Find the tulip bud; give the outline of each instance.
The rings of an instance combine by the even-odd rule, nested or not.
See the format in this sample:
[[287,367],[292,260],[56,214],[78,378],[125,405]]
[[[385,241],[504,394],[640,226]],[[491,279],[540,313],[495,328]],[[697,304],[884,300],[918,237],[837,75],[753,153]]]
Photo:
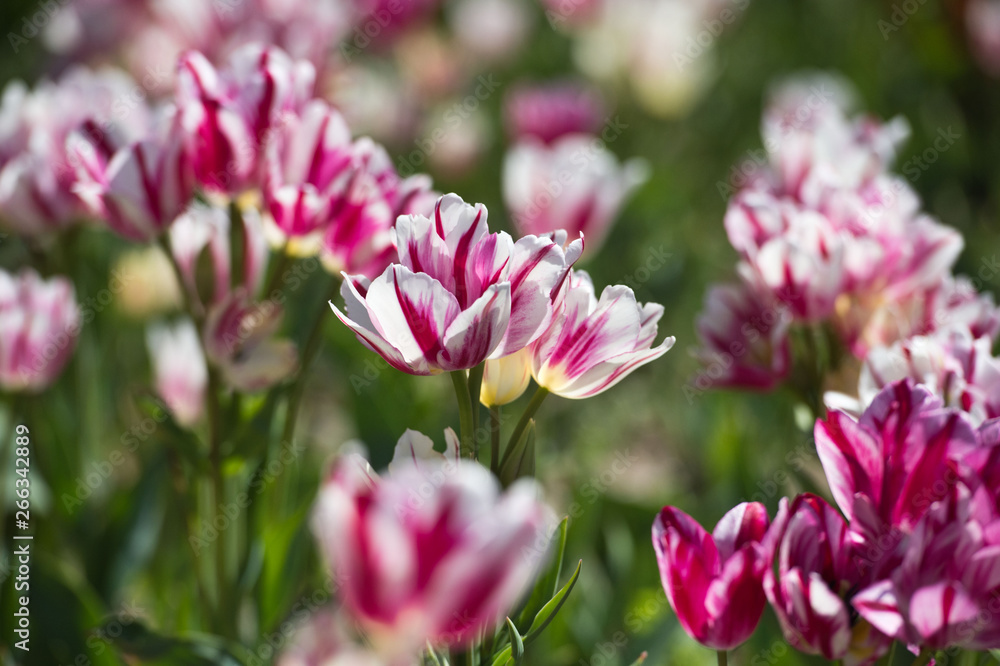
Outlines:
[[530,354],[526,348],[513,354],[494,360],[487,360],[485,364],[480,400],[485,407],[494,407],[508,404],[518,399],[526,390],[530,382]]

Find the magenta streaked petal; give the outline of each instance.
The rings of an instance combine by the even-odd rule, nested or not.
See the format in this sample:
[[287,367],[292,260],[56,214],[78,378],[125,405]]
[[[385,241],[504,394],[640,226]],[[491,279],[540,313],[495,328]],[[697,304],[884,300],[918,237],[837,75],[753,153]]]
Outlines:
[[480,364],[497,348],[509,323],[511,308],[510,284],[503,283],[491,287],[471,306],[454,317],[444,333],[444,350],[437,363],[445,370],[470,368]]

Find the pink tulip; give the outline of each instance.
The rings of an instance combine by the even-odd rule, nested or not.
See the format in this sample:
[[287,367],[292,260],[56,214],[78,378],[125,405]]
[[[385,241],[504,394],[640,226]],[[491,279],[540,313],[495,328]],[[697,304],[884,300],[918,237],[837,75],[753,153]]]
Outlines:
[[275,662],[277,666],[415,666],[417,662],[413,659],[406,659],[390,664],[356,644],[345,627],[345,622],[342,614],[331,608],[323,608],[311,614],[291,638],[288,645]]
[[698,388],[735,386],[770,389],[786,377],[790,369],[790,348],[787,334],[790,317],[787,306],[779,302],[768,303],[753,289],[741,283],[712,286],[706,296],[702,314],[698,318],[697,325],[701,347],[695,354],[704,366],[695,383]]
[[955,481],[954,464],[977,447],[976,434],[967,416],[958,410],[943,409],[941,401],[924,388],[907,379],[887,385],[876,397],[857,422],[843,412],[831,411],[826,421],[817,421],[815,431],[817,450],[836,502],[858,532],[860,542],[871,542],[894,530],[910,531],[933,502],[942,498]]
[[410,431],[400,439],[390,476],[378,478],[357,453],[339,460],[320,492],[312,522],[320,547],[339,581],[344,607],[366,630],[377,650],[394,655],[421,648],[428,642],[462,647],[509,612],[529,583],[544,552],[551,521],[549,510],[537,500],[537,488],[531,481],[519,481],[502,494],[495,478],[481,465],[436,454],[424,436]]
[[550,145],[561,137],[574,134],[595,134],[600,130],[604,117],[604,104],[597,93],[583,86],[568,82],[558,82],[533,86],[522,85],[509,92],[505,101],[505,119],[508,133],[515,141],[532,137]]
[[354,6],[355,26],[355,34],[354,45],[361,49],[371,43],[383,48],[390,44],[411,27],[424,21],[440,6],[442,0],[410,0],[403,2],[392,0],[350,0]]
[[515,225],[522,234],[540,234],[564,230],[574,237],[582,232],[592,253],[600,247],[614,220],[632,193],[648,179],[648,169],[641,160],[633,159],[622,165],[597,137],[575,134],[561,137],[548,146],[531,137],[515,145],[505,157],[503,176],[504,199]]
[[66,278],[56,277],[46,281],[31,269],[26,269],[16,276],[0,270],[0,385],[5,391],[37,393],[53,383],[73,353],[81,325],[81,315],[76,303],[73,285]]
[[996,539],[998,517],[994,508],[989,514],[990,526],[974,520],[970,508],[969,490],[961,483],[951,488],[947,496],[933,505],[916,525],[904,549],[901,564],[891,572],[891,576],[860,591],[852,601],[860,615],[882,632],[902,642],[933,650],[956,647],[974,651],[983,651],[1000,647],[1000,620],[997,613],[997,600],[1000,596],[1000,546]]
[[752,635],[760,620],[765,604],[762,579],[767,564],[761,542],[768,528],[769,520],[765,508],[760,503],[743,503],[728,512],[710,535],[688,515],[673,507],[664,507],[653,524],[652,535],[662,583],[668,599],[685,631],[695,640],[715,650],[731,650],[744,642]]
[[196,328],[188,319],[174,326],[159,325],[150,327],[147,333],[147,345],[152,363],[154,384],[157,392],[166,404],[179,424],[190,427],[200,421],[204,408],[204,398],[208,377],[205,360]]
[[845,664],[872,664],[889,649],[890,641],[876,633],[856,632],[851,607],[844,595],[862,580],[863,571],[856,561],[848,526],[838,512],[817,496],[806,494],[796,497],[791,504],[784,497],[767,539],[768,549],[777,551],[777,573],[768,565],[762,586],[779,620],[786,639],[796,649],[809,654],[819,654],[829,660],[844,660]]
[[926,387],[948,406],[967,412],[975,425],[1000,416],[1000,361],[992,355],[992,341],[987,335],[975,339],[969,329],[961,326],[954,326],[930,336],[916,336],[898,342],[887,348],[881,347],[871,350],[865,360],[859,381],[858,393],[862,405],[868,405],[887,384],[908,377]]
[[159,236],[184,211],[192,197],[194,184],[189,170],[189,156],[177,131],[177,120],[174,116],[153,136],[109,154],[100,146],[78,134],[68,140],[76,160],[77,180],[75,190],[91,212],[117,233],[130,240],[147,241]]
[[[241,254],[243,266],[243,275],[233,275],[230,210],[209,204],[194,203],[176,220],[170,230],[170,246],[192,302],[204,307],[221,302],[234,290],[242,288],[249,294],[255,294],[260,287],[266,271],[268,256],[268,248],[261,222],[255,211],[249,210],[241,211],[242,228],[240,236],[242,240]],[[199,275],[199,264],[206,253],[211,272],[210,278]]]
[[339,113],[320,100],[314,100],[307,105],[301,116],[292,120],[280,130],[272,134],[268,147],[268,167],[264,193],[267,207],[277,227],[285,238],[299,238],[317,232],[328,219],[333,191],[341,179],[350,177],[349,170],[353,157],[350,131]]
[[235,193],[261,180],[262,155],[270,134],[302,109],[312,93],[315,70],[309,63],[293,60],[277,47],[250,44],[234,51],[225,70],[217,71],[200,52],[190,52],[182,57],[179,66],[177,98],[184,136],[193,159],[194,172],[201,185],[212,190]]
[[995,0],[971,0],[966,6],[965,13],[966,25],[972,52],[985,72],[995,78],[1000,78],[1000,3]]
[[55,82],[44,81],[30,91],[17,81],[9,84],[5,90],[0,110],[0,216],[9,227],[21,234],[36,235],[61,229],[83,218],[86,211],[74,189],[76,177],[76,157],[67,147],[67,137],[74,133],[80,133],[109,153],[143,136],[149,130],[150,114],[144,101],[134,101],[138,85],[122,72],[110,68],[93,71],[82,67],[71,68]]
[[582,250],[582,240],[575,241],[565,249],[550,238],[528,236],[514,243],[507,233],[489,234],[486,209],[482,205],[470,206],[455,195],[446,195],[438,201],[432,219],[418,215],[400,217],[395,226],[399,260],[373,281],[357,276],[348,276],[341,291],[346,301],[346,315],[331,303],[338,316],[364,344],[381,355],[393,367],[412,374],[424,375],[473,368],[489,358],[500,358],[524,348],[541,334],[552,318],[552,297]]
[[350,166],[345,176],[336,183],[329,193],[329,205],[320,254],[325,267],[334,274],[343,273],[362,275],[370,280],[381,274],[396,257],[393,227],[400,216],[431,216],[438,197],[432,190],[429,177],[422,175],[400,178],[384,148],[367,138],[361,138],[353,145]]
[[231,386],[243,392],[261,391],[287,378],[297,369],[298,361],[295,345],[291,341],[273,338],[281,322],[283,310],[272,301],[251,304],[244,289],[237,289],[209,309],[206,319],[203,339],[208,360],[221,370],[223,379]]
[[663,307],[657,304],[639,304],[630,288],[623,286],[606,286],[598,301],[589,275],[582,271],[573,271],[556,301],[556,311],[552,324],[532,346],[532,374],[539,386],[565,398],[579,399],[594,396],[612,387],[638,368],[662,356],[674,345],[675,337],[667,337],[656,347],[652,346],[657,334],[658,322],[663,313]]

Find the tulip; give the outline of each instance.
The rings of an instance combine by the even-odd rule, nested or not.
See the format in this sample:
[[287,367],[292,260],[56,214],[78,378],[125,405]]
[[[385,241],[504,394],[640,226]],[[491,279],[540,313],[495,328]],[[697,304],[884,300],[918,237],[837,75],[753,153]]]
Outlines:
[[191,427],[200,420],[204,407],[204,398],[208,377],[205,360],[196,328],[188,319],[174,326],[158,325],[150,327],[147,332],[147,347],[152,361],[154,384],[157,392],[172,412],[176,421],[183,426]]
[[53,383],[72,354],[81,325],[81,319],[72,283],[61,276],[45,281],[30,269],[26,269],[16,276],[0,270],[0,388],[6,391],[36,393]]
[[965,14],[965,22],[972,51],[980,66],[986,73],[995,78],[1000,78],[1000,20],[1000,4],[995,0],[973,0],[966,5]]
[[709,386],[738,386],[769,389],[787,377],[790,367],[790,348],[787,334],[790,317],[787,306],[779,302],[768,302],[752,288],[741,284],[714,285],[707,293],[703,310],[697,321],[697,327],[702,347],[695,353],[706,369],[697,377],[696,386],[703,389],[702,380],[706,380]]
[[395,257],[394,235],[393,227],[399,217],[415,215],[431,216],[437,196],[431,189],[430,178],[419,174],[402,180],[397,174],[385,149],[367,138],[361,138],[353,145],[350,166],[345,176],[338,181],[329,193],[329,205],[320,256],[325,267],[332,273],[360,274],[370,280],[382,273]]
[[75,155],[78,182],[75,189],[90,211],[121,236],[134,241],[148,241],[160,235],[186,208],[193,195],[193,183],[188,166],[189,155],[185,151],[174,117],[154,136],[121,149],[109,157],[98,146],[78,134],[70,138],[71,149]]
[[743,503],[728,512],[710,535],[688,515],[673,507],[664,507],[653,524],[652,536],[662,583],[668,599],[684,630],[693,638],[707,647],[721,651],[733,649],[747,640],[757,627],[765,605],[762,578],[766,564],[761,542],[768,528],[769,520],[765,508],[760,503]]
[[[1000,648],[1000,621],[997,614],[997,600],[1000,596],[1000,548],[995,539],[996,530],[972,519],[969,489],[959,483],[952,488],[946,497],[932,506],[917,524],[904,549],[901,564],[892,571],[890,576],[860,591],[852,601],[860,615],[885,634],[905,643],[919,646],[931,651],[957,647],[975,652]],[[990,513],[990,523],[996,525],[998,517],[994,508]]]
[[784,498],[767,539],[767,550],[777,549],[778,573],[768,566],[763,582],[764,591],[781,624],[786,639],[794,648],[809,654],[819,654],[830,660],[844,660],[845,664],[872,664],[887,651],[891,641],[866,627],[854,627],[852,617],[852,609],[843,595],[861,580],[862,570],[855,558],[848,526],[840,515],[822,499],[809,493],[797,497],[791,504]]
[[597,93],[582,86],[566,82],[543,85],[517,87],[509,93],[505,102],[505,119],[508,133],[515,141],[533,137],[548,145],[564,136],[576,134],[594,134],[600,129],[604,115],[603,102]]
[[210,308],[206,317],[203,339],[208,360],[221,370],[223,379],[237,390],[248,392],[261,391],[289,377],[297,368],[298,361],[295,345],[291,341],[272,338],[280,324],[284,311],[272,301],[250,304],[245,290],[238,289]]
[[[223,301],[234,289],[244,288],[249,295],[257,292],[263,280],[268,260],[268,248],[260,219],[254,210],[240,211],[242,229],[237,236],[241,241],[242,275],[233,275],[231,226],[230,211],[210,204],[194,203],[174,223],[170,231],[170,248],[192,302],[207,306]],[[207,256],[211,276],[198,275],[202,256]]]
[[1000,361],[992,356],[992,340],[986,336],[974,338],[967,327],[955,326],[930,336],[916,336],[897,342],[889,348],[882,347],[871,350],[866,358],[860,375],[858,392],[861,404],[867,406],[885,385],[908,377],[924,386],[942,400],[945,405],[968,412],[971,420],[975,424],[1000,416]]
[[329,216],[331,190],[340,178],[346,177],[353,158],[350,131],[339,113],[320,100],[314,100],[308,104],[300,117],[289,122],[281,131],[274,133],[268,146],[268,168],[264,191],[266,204],[283,242],[306,237],[317,232]]
[[526,391],[531,379],[531,356],[529,348],[525,348],[513,354],[497,359],[487,360],[485,364],[480,395],[480,400],[483,405],[489,407],[495,407],[508,404],[516,400]]
[[208,189],[235,194],[260,180],[261,159],[269,134],[301,110],[311,95],[315,73],[313,66],[305,61],[295,61],[277,47],[249,44],[236,50],[229,59],[228,67],[218,72],[200,52],[189,52],[181,58],[178,71],[177,100],[183,135],[193,160],[193,170],[199,182]]
[[341,290],[346,302],[346,314],[330,303],[339,318],[350,327],[364,344],[381,355],[392,366],[409,374],[425,375],[473,368],[489,358],[500,358],[521,349],[534,341],[551,321],[553,294],[582,250],[582,240],[575,241],[564,249],[551,238],[528,236],[514,243],[507,233],[489,234],[486,209],[482,205],[470,206],[455,195],[446,195],[438,201],[432,219],[417,215],[401,217],[395,225],[399,262],[390,266],[374,281],[347,275]]
[[305,622],[290,639],[289,644],[282,652],[276,662],[277,666],[414,666],[417,662],[412,659],[408,659],[389,664],[379,657],[354,643],[344,625],[344,620],[336,610],[329,608],[323,608],[311,614]]
[[630,288],[623,286],[607,286],[598,301],[589,275],[582,271],[573,271],[558,299],[553,323],[532,346],[532,375],[540,387],[565,398],[578,399],[592,397],[612,387],[637,368],[659,358],[673,346],[675,337],[667,337],[656,347],[652,346],[657,334],[657,325],[664,308],[657,304],[639,304]]
[[640,159],[620,164],[614,154],[604,148],[601,140],[586,135],[576,134],[562,137],[547,146],[536,140],[528,139],[517,144],[505,157],[503,175],[504,199],[514,222],[521,234],[541,234],[565,229],[572,236],[584,234],[592,253],[600,247],[614,220],[629,197],[648,177],[648,169]]
[[887,385],[875,398],[858,421],[840,411],[831,411],[825,421],[817,421],[815,431],[817,451],[836,502],[858,532],[860,543],[868,543],[895,529],[908,533],[933,502],[942,498],[955,481],[954,465],[977,447],[976,434],[967,416],[958,410],[944,409],[941,400],[933,396],[926,388],[907,379]]
[[466,460],[441,463],[432,450],[408,464],[398,464],[422,444],[409,432],[399,443],[391,475],[379,479],[358,454],[340,459],[321,489],[311,524],[322,551],[339,582],[344,607],[365,629],[377,651],[388,655],[411,654],[428,643],[465,646],[484,629],[492,629],[498,619],[511,610],[532,578],[540,557],[525,557],[525,552],[534,553],[550,532],[550,513],[537,499],[536,485],[529,481],[519,481],[502,494],[495,478],[484,467]]

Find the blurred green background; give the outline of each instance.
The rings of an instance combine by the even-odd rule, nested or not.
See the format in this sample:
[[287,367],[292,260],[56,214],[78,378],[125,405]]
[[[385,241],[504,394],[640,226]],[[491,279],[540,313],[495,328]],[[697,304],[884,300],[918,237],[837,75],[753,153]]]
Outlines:
[[[665,504],[675,504],[710,528],[734,503],[751,499],[763,501],[773,515],[780,497],[806,489],[826,494],[810,435],[791,395],[712,392],[690,397],[683,389],[698,368],[688,351],[697,344],[693,325],[708,283],[732,278],[736,256],[725,238],[719,183],[761,143],[758,130],[763,97],[772,81],[807,69],[839,72],[858,88],[860,108],[883,118],[902,114],[913,128],[896,168],[931,145],[940,128],[953,128],[961,139],[911,183],[923,198],[925,210],[963,233],[967,244],[955,272],[973,276],[1000,251],[996,207],[1000,183],[1000,89],[967,55],[960,4],[926,0],[901,28],[884,38],[877,22],[890,19],[894,3],[875,0],[754,0],[740,21],[714,44],[719,67],[705,94],[684,119],[666,121],[646,115],[621,91],[608,91],[627,130],[609,147],[622,158],[641,156],[652,166],[652,177],[627,206],[603,250],[586,264],[598,286],[628,281],[643,301],[657,301],[667,309],[659,331],[678,337],[674,350],[603,395],[583,402],[550,398],[539,411],[539,475],[556,510],[573,513],[566,561],[584,560],[580,582],[556,622],[528,651],[529,664],[610,666],[629,664],[644,650],[651,664],[713,664],[716,656],[684,635],[667,604],[659,581],[649,535],[654,514]],[[136,402],[150,384],[143,323],[125,316],[113,299],[84,326],[76,354],[57,385],[39,398],[5,400],[0,433],[22,422],[32,431],[34,560],[32,574],[32,650],[22,664],[123,664],[107,638],[128,648],[130,622],[101,624],[116,613],[166,635],[184,635],[192,628],[193,578],[171,470],[177,465],[177,435],[160,423],[130,447],[128,433],[149,419]],[[247,589],[265,609],[262,646],[300,602],[322,587],[322,572],[305,520],[325,465],[346,439],[365,442],[377,468],[388,462],[397,437],[409,427],[441,440],[441,429],[458,424],[448,377],[418,378],[387,370],[372,373],[378,357],[364,350],[326,308],[324,278],[317,272],[289,299],[287,330],[301,344],[318,310],[328,318],[321,355],[309,381],[298,432],[307,449],[266,484],[241,521],[264,535],[265,548],[254,552],[260,576]],[[501,93],[484,102],[497,137],[485,159],[458,181],[434,173],[436,188],[487,204],[493,225],[508,227],[500,193]],[[100,296],[126,243],[89,229],[58,249],[73,270],[79,301]],[[570,38],[547,27],[538,9],[539,28],[516,60],[496,73],[504,88],[521,79],[537,80],[571,73]],[[768,609],[755,638],[732,655],[730,664],[813,664],[784,644],[772,613]],[[0,48],[0,79],[36,81],[51,63],[35,41],[18,52]],[[67,507],[60,499],[119,450],[125,458],[80,506]],[[26,246],[11,236],[0,243],[0,266],[10,269],[36,263]],[[38,3],[7,0],[0,6],[0,26],[16,26]],[[12,580],[8,575],[0,588],[2,642],[11,636]],[[10,482],[4,487],[5,535],[14,527]],[[648,277],[641,269],[652,255],[669,255]],[[623,474],[611,469],[619,454],[632,461]],[[250,472],[234,459],[227,473],[237,478]],[[998,275],[989,275],[981,289],[996,292]],[[406,154],[413,146],[389,146],[391,156]],[[1,659],[10,664],[9,647],[0,641]],[[242,538],[243,530],[228,530],[223,538]],[[526,398],[506,412],[519,415]],[[185,663],[167,654],[160,663]]]

